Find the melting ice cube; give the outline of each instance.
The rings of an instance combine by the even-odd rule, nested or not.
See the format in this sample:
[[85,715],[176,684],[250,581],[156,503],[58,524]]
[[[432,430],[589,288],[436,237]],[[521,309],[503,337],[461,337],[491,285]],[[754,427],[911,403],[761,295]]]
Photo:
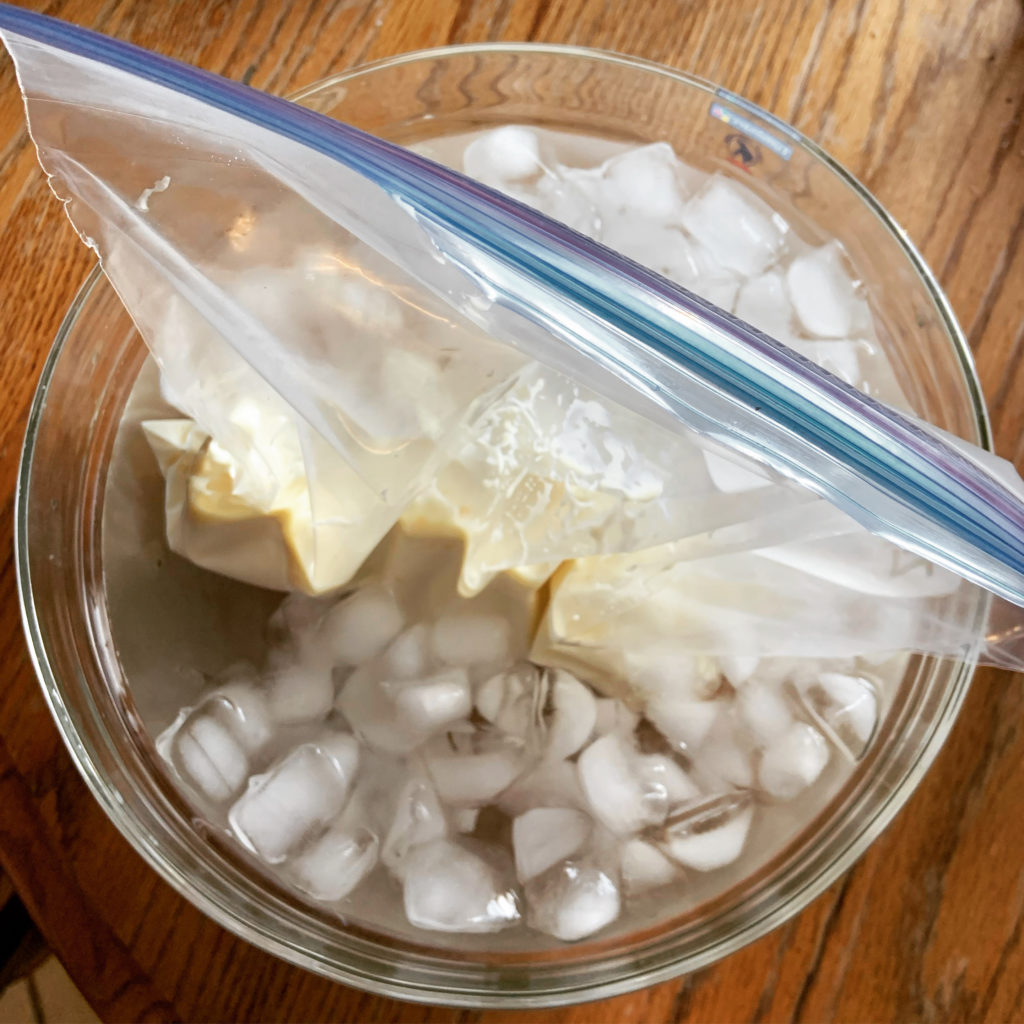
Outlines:
[[252,779],[248,788],[229,811],[229,823],[241,843],[271,865],[281,862],[341,812],[345,805],[359,763],[359,747],[354,737],[348,734],[333,734],[318,741],[301,745],[265,773]]
[[557,760],[571,757],[583,746],[593,733],[597,717],[597,705],[592,691],[566,670],[550,670],[549,697],[552,709],[548,727],[548,734],[545,755],[548,759]]
[[285,725],[309,722],[324,718],[330,712],[334,698],[334,685],[330,666],[313,660],[306,662],[300,660],[280,665],[271,671],[266,679],[267,699],[271,715],[277,723]]
[[329,829],[295,859],[292,869],[297,886],[308,895],[320,901],[335,902],[344,898],[362,881],[377,862],[379,842],[376,836],[365,828],[346,825]]
[[381,653],[401,631],[404,623],[402,614],[392,594],[383,587],[373,586],[362,589],[343,599],[324,616],[319,628],[320,638],[332,655],[335,665],[358,666]]
[[184,714],[157,739],[157,748],[172,765],[180,777],[210,800],[220,803],[234,797],[244,784],[250,770],[252,757],[261,751],[272,735],[272,726],[264,695],[252,684],[235,679],[216,689],[194,709]]
[[753,782],[752,748],[742,729],[736,727],[736,723],[726,716],[720,716],[694,756],[695,768],[698,775],[716,789],[733,787],[748,788]]
[[855,286],[843,264],[843,252],[838,243],[833,242],[795,258],[787,270],[786,280],[790,297],[797,316],[809,335],[827,338],[843,338],[849,335],[854,326],[858,303],[862,301],[856,295]]
[[646,709],[646,716],[673,745],[682,750],[693,750],[701,745],[724,710],[724,702],[720,700],[690,700],[678,697],[673,701],[671,692],[660,692],[651,698]]
[[452,806],[481,806],[494,800],[515,781],[525,767],[521,750],[513,744],[505,744],[475,753],[427,756],[425,760],[430,775],[442,800]]
[[380,670],[370,663],[356,669],[343,683],[336,701],[336,706],[356,734],[371,747],[397,754],[407,753],[416,745],[417,737],[402,732],[396,726],[396,712],[388,691],[381,685]]
[[751,679],[758,667],[760,660],[757,656],[730,654],[719,656],[719,663],[722,674],[733,687],[741,687]]
[[566,761],[543,760],[540,764],[523,774],[499,795],[498,803],[502,810],[514,817],[525,813],[535,807],[570,807],[585,808],[586,801],[579,783],[576,765]]
[[808,714],[851,761],[859,760],[873,737],[878,721],[878,698],[874,684],[866,677],[834,672],[825,672],[815,677],[795,679],[793,685],[797,699]]
[[562,180],[552,175],[543,176],[537,186],[536,206],[554,219],[592,238],[599,238],[601,219],[599,209],[592,197],[592,189],[587,187],[593,182],[593,173],[587,171],[567,172]]
[[753,680],[739,690],[736,697],[736,707],[741,719],[753,738],[761,744],[769,743],[785,734],[793,724],[793,716],[788,703],[777,686],[757,680]]
[[793,308],[788,296],[782,275],[777,272],[769,272],[746,282],[739,290],[734,307],[736,316],[784,344],[788,344],[794,333]]
[[191,715],[181,726],[171,741],[171,761],[180,775],[209,799],[221,803],[231,797],[243,786],[248,773],[249,763],[245,752],[226,727],[210,714]]
[[[679,171],[680,165],[668,143],[656,143],[625,152],[608,160],[603,167],[600,195],[602,205],[605,209],[625,213],[634,218],[643,217],[662,225],[680,223],[683,211],[683,199]],[[657,246],[647,246],[647,255],[657,251]]]
[[517,876],[521,882],[526,882],[545,871],[558,862],[570,858],[580,850],[589,838],[592,826],[589,817],[578,810],[572,808],[550,807],[536,807],[515,818],[513,823],[512,834]]
[[746,190],[718,175],[712,177],[701,191],[687,202],[682,220],[685,228],[714,255],[721,264],[745,275],[761,274],[775,260],[782,246],[786,228],[784,222],[764,203]]
[[592,812],[609,830],[618,835],[627,835],[664,820],[668,807],[668,799],[665,787],[645,776],[635,750],[618,734],[609,734],[594,741],[581,754],[577,764],[580,783]]
[[403,891],[406,916],[412,925],[431,930],[462,933],[494,932],[515,923],[520,919],[519,899],[514,889],[506,885],[495,868],[483,859],[455,842],[440,839],[417,847],[410,853],[406,868]]
[[436,792],[428,779],[420,776],[414,776],[406,781],[398,795],[393,819],[382,849],[381,860],[396,877],[403,878],[409,854],[415,847],[445,837],[447,833],[447,822]]
[[208,698],[207,708],[225,725],[249,756],[260,752],[272,737],[273,727],[265,694],[255,684],[255,671],[240,676],[235,674],[229,681],[218,684]]
[[595,703],[595,722],[593,732],[595,739],[613,732],[627,735],[633,732],[637,725],[639,717],[619,700],[611,698],[596,698]]
[[453,810],[452,817],[454,827],[457,832],[465,834],[471,833],[476,829],[478,820],[480,815],[480,808],[470,807],[463,807]]
[[675,812],[667,821],[659,844],[665,853],[681,864],[700,871],[708,871],[730,864],[738,858],[745,844],[753,815],[749,793],[731,793],[708,798],[694,803]]
[[694,781],[674,759],[664,754],[655,753],[644,755],[637,759],[638,771],[645,784],[652,791],[664,791],[668,807],[670,809],[691,801],[700,796],[700,789]]
[[542,728],[542,711],[547,692],[547,681],[535,664],[523,663],[510,669],[491,676],[478,687],[475,697],[475,707],[482,717],[506,734],[526,741]]
[[429,633],[425,624],[418,624],[406,630],[394,640],[384,655],[384,671],[387,676],[397,679],[409,679],[420,678],[426,673],[429,659]]
[[621,904],[618,886],[611,876],[596,866],[584,860],[570,860],[558,864],[529,882],[525,891],[528,907],[528,922],[531,927],[564,941],[576,941],[592,934],[614,921],[618,916]]
[[418,682],[382,683],[394,705],[396,726],[400,730],[425,739],[445,725],[467,716],[472,709],[472,698],[468,675],[463,668],[449,668]]
[[486,184],[495,184],[531,178],[542,171],[537,133],[525,127],[514,125],[505,125],[480,135],[467,146],[463,155],[463,167],[467,175]]
[[764,790],[778,799],[789,800],[816,781],[829,760],[829,749],[824,737],[812,727],[804,723],[795,723],[766,746],[763,752],[759,769],[759,781]]
[[499,615],[470,612],[446,614],[435,622],[431,631],[432,650],[436,657],[446,664],[463,666],[481,664],[500,664],[508,659],[510,648],[510,627],[508,621]]
[[624,844],[621,856],[621,872],[623,888],[627,895],[635,895],[669,883],[678,877],[679,873],[678,867],[653,844],[640,838],[632,838]]
[[449,668],[420,681],[382,679],[380,667],[369,663],[355,670],[344,683],[337,699],[337,706],[355,732],[372,747],[395,754],[409,753],[446,725],[468,714],[472,707],[471,689],[465,669]]

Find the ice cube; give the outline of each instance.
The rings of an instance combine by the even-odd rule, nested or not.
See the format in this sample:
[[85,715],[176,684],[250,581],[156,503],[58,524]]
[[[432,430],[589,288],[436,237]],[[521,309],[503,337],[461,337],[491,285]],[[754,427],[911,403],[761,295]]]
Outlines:
[[287,725],[309,722],[324,718],[331,709],[334,698],[334,684],[330,666],[312,659],[308,661],[294,661],[280,666],[271,671],[266,680],[268,705],[271,716],[278,724]]
[[464,668],[448,668],[420,682],[382,683],[382,687],[389,693],[395,705],[397,729],[425,739],[445,725],[469,715],[472,709],[472,695],[468,676]]
[[525,889],[528,910],[527,922],[533,928],[563,941],[576,941],[593,934],[608,925],[618,917],[621,903],[618,887],[612,877],[595,865],[583,860],[568,860],[556,865],[530,881]]
[[229,813],[231,827],[242,844],[269,864],[279,863],[340,813],[346,803],[359,762],[359,747],[354,737],[348,734],[333,734],[320,740],[299,746],[264,774],[251,779],[247,790],[232,807]]
[[515,890],[505,885],[496,870],[482,858],[454,842],[441,839],[417,847],[410,853],[404,880],[403,893],[405,912],[410,923],[420,928],[446,932],[469,933],[494,932],[515,923],[520,919],[519,899]]
[[474,612],[445,614],[435,622],[431,630],[431,645],[434,655],[446,664],[462,666],[484,664],[499,664],[509,658],[510,644],[510,629],[508,621],[503,616]]
[[671,229],[671,236],[657,260],[652,262],[653,267],[668,278],[726,310],[732,310],[741,281],[737,274],[720,263],[709,250],[699,243],[675,229]]
[[402,614],[393,595],[383,587],[368,586],[344,598],[325,615],[319,627],[320,638],[326,644],[335,664],[347,666],[357,666],[381,653],[401,631],[404,623]]
[[722,674],[733,687],[741,687],[751,679],[758,667],[760,660],[756,655],[752,656],[731,654],[719,656],[719,663]]
[[249,769],[249,761],[245,751],[229,730],[206,709],[198,713],[194,712],[185,720],[170,739],[169,745],[171,762],[180,776],[207,798],[218,803],[229,799],[244,785]]
[[653,844],[640,838],[632,838],[624,844],[621,856],[621,870],[622,884],[625,894],[632,896],[662,886],[674,880],[679,874],[677,866]]
[[382,848],[381,859],[387,868],[398,878],[403,878],[410,851],[416,847],[445,837],[448,831],[447,822],[436,792],[429,780],[421,776],[413,776],[404,783],[396,801],[394,817]]
[[573,808],[553,807],[536,807],[515,818],[512,828],[512,836],[517,876],[521,882],[526,882],[545,871],[558,862],[570,858],[580,850],[590,837],[592,826],[588,816]]
[[793,717],[789,705],[777,687],[771,684],[754,680],[739,690],[736,699],[736,707],[740,717],[754,739],[761,744],[769,743],[786,733],[793,724]]
[[392,643],[384,655],[384,672],[388,677],[396,679],[409,679],[420,678],[427,672],[429,655],[428,649],[429,635],[427,627],[423,624],[418,624],[402,632]]
[[762,273],[774,262],[782,246],[786,228],[784,222],[764,203],[747,190],[716,174],[686,205],[682,217],[684,226],[721,264],[744,275],[751,276]]
[[700,797],[700,789],[681,766],[668,756],[656,753],[641,756],[638,760],[639,772],[646,785],[652,787],[660,787],[665,793],[668,808],[673,808]]
[[425,759],[428,771],[441,798],[447,804],[457,806],[481,806],[494,800],[523,772],[524,764],[521,752],[511,745],[481,752],[450,756],[430,756]]
[[470,833],[474,831],[476,827],[480,812],[480,808],[468,807],[456,808],[452,813],[452,819],[455,830],[460,833]]
[[733,862],[738,858],[745,844],[753,815],[749,793],[722,794],[696,802],[677,811],[668,819],[659,846],[675,861],[699,871],[710,871]]
[[693,257],[690,242],[680,231],[628,215],[605,218],[602,228],[601,241],[615,251],[658,273],[673,279],[677,276],[688,277]]
[[576,766],[570,762],[545,760],[516,779],[498,798],[498,805],[508,814],[514,817],[525,813],[534,807],[543,806],[576,807],[581,808],[586,807],[586,800],[580,787]]
[[372,747],[392,753],[401,754],[409,753],[416,745],[418,737],[397,727],[397,713],[389,693],[383,686],[379,667],[372,664],[366,664],[353,671],[342,685],[335,704],[357,736]]
[[362,827],[351,828],[348,824],[330,829],[295,858],[292,869],[297,888],[318,901],[335,902],[349,895],[377,863],[379,842],[373,833]]
[[829,760],[829,748],[822,734],[805,723],[794,723],[788,730],[777,737],[763,751],[759,771],[759,781],[764,790],[778,799],[789,800],[816,781]]
[[609,830],[618,835],[627,835],[664,820],[668,807],[667,794],[663,786],[644,777],[638,755],[622,737],[613,733],[595,740],[581,754],[577,763],[580,783],[591,811]]
[[875,685],[866,677],[834,672],[824,672],[813,678],[796,679],[794,686],[800,702],[812,718],[850,760],[857,761],[862,757],[874,734],[878,720],[878,699]]
[[475,697],[475,707],[482,717],[507,734],[525,740],[541,728],[542,709],[546,698],[548,682],[537,667],[529,663],[522,663],[509,670],[498,673],[487,679],[477,690]]
[[471,710],[471,693],[467,675],[463,669],[447,669],[420,682],[381,679],[381,667],[371,663],[356,669],[342,685],[336,704],[355,733],[372,747],[394,754],[407,754],[423,743],[434,733]]
[[311,636],[328,607],[323,598],[315,598],[299,592],[295,592],[288,595],[277,608],[269,619],[268,627],[273,639],[278,637],[290,640],[299,637]]
[[608,160],[603,167],[600,195],[604,209],[625,213],[633,218],[645,218],[662,225],[679,223],[683,212],[683,198],[677,174],[678,162],[670,146],[664,142],[627,151]]
[[587,172],[574,174],[566,173],[562,179],[549,175],[542,177],[537,186],[536,197],[536,206],[554,219],[592,238],[599,237],[601,220],[598,208],[585,187],[587,183]]
[[793,308],[788,296],[782,275],[777,272],[770,272],[746,282],[739,290],[734,307],[735,315],[778,341],[788,345],[794,333]]
[[787,271],[786,280],[790,298],[799,321],[810,335],[826,338],[842,338],[848,336],[853,328],[859,300],[854,283],[845,267],[843,250],[836,241],[794,258]]
[[550,670],[549,697],[552,708],[548,729],[545,757],[556,761],[572,756],[583,746],[593,733],[597,715],[596,701],[592,691],[566,670]]
[[474,702],[477,711],[483,718],[492,723],[496,723],[507,703],[509,686],[507,679],[507,673],[502,672],[491,676],[478,687],[475,695]]
[[251,682],[237,677],[228,682],[218,685],[204,702],[204,708],[221,722],[249,755],[255,755],[264,748],[272,736],[274,728],[265,694]]
[[647,695],[649,701],[654,702],[660,697],[672,702],[690,700],[702,700],[712,697],[720,689],[721,681],[717,659],[706,655],[695,656],[685,652],[669,650],[650,650],[643,649],[624,651],[626,671],[630,682],[637,691]]
[[505,125],[478,135],[466,148],[463,155],[463,171],[470,177],[488,184],[502,182],[519,181],[533,177],[542,171],[537,134],[528,128],[515,125]]
[[719,700],[693,700],[674,697],[670,692],[661,692],[653,696],[648,702],[645,712],[646,716],[671,743],[679,749],[692,751],[701,745],[724,709],[724,702]]
[[595,703],[595,721],[593,731],[595,738],[603,736],[613,732],[625,734],[632,733],[636,727],[640,717],[628,708],[619,700],[611,698],[596,698]]
[[695,769],[699,777],[715,788],[732,786],[742,788],[750,787],[753,782],[752,750],[748,740],[729,718],[723,715],[715,723],[694,756]]

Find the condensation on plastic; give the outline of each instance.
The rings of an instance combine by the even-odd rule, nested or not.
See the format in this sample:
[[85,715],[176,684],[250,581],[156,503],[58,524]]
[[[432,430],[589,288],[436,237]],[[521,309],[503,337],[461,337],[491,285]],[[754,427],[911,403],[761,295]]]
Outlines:
[[[241,460],[255,459],[251,488],[309,486],[313,520],[348,533],[385,533],[409,499],[493,403],[537,360],[663,430],[691,431],[800,484],[770,515],[736,516],[710,535],[705,522],[662,552],[708,585],[736,570],[730,559],[749,558],[767,594],[785,569],[859,558],[865,537],[850,524],[824,528],[822,536],[853,534],[851,549],[820,550],[820,537],[784,543],[815,494],[880,537],[876,545],[898,559],[889,541],[934,563],[940,593],[868,594],[873,602],[933,602],[934,614],[897,643],[890,630],[877,644],[971,657],[978,623],[955,610],[978,607],[979,595],[951,571],[1016,604],[1024,604],[1024,510],[1021,481],[1010,465],[875,402],[729,314],[554,221],[428,160],[302,108],[148,52],[21,10],[0,5],[0,33],[14,56],[39,157],[79,233],[95,250],[160,365],[166,397]],[[751,652],[771,655],[782,607],[807,609],[790,622],[811,632],[831,606],[796,593],[771,609],[765,601],[743,614],[759,616]],[[991,636],[985,659],[1016,668],[1021,664],[1013,609],[996,608],[1011,626]],[[266,403],[255,448],[244,415],[252,395]],[[641,578],[622,589],[622,600],[643,605],[651,584]],[[440,371],[428,404],[418,384],[423,361]],[[859,623],[858,612],[843,613],[835,629]],[[299,451],[302,479],[287,477]]]

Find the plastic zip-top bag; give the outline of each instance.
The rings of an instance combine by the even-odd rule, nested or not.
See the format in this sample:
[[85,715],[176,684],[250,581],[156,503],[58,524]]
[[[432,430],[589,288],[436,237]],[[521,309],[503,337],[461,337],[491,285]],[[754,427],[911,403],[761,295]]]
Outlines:
[[[666,652],[821,656],[913,650],[1023,666],[1013,605],[1024,605],[1024,486],[1010,465],[878,401],[741,319],[542,212],[417,154],[280,99],[125,44],[22,10],[0,6],[0,34],[14,57],[39,158],[79,234],[96,252],[159,366],[163,394],[183,416],[148,426],[166,481],[169,543],[202,565],[266,586],[320,593],[343,587],[396,521],[441,520],[467,544],[460,589],[474,594],[502,571],[551,586],[550,606],[536,644],[597,665],[620,661],[659,622]],[[249,524],[280,558],[238,558],[239,545],[221,540],[241,524]],[[1011,627],[978,629],[985,614]]]

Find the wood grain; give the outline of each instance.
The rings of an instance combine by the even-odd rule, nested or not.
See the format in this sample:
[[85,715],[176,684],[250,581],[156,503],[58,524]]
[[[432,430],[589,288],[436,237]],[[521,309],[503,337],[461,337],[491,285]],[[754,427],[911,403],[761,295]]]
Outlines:
[[[712,968],[634,995],[565,1010],[516,1014],[430,1009],[367,996],[286,966],[231,937],[178,897],[143,864],[103,816],[75,772],[44,706],[22,639],[10,551],[16,466],[30,398],[50,341],[91,261],[48,192],[26,135],[12,67],[0,59],[0,335],[4,349],[0,365],[0,536],[5,554],[0,569],[0,861],[83,992],[107,1019],[445,1021],[978,1021],[1024,1020],[1024,694],[1019,676],[981,671],[942,754],[904,811],[853,870],[791,922]],[[992,412],[1000,453],[1024,461],[1024,11],[1019,0],[338,0],[165,0],[56,0],[31,6],[278,92],[291,91],[339,69],[409,49],[458,42],[531,39],[601,47],[636,54],[695,72],[755,100],[818,140],[879,196],[935,268],[969,336]]]

